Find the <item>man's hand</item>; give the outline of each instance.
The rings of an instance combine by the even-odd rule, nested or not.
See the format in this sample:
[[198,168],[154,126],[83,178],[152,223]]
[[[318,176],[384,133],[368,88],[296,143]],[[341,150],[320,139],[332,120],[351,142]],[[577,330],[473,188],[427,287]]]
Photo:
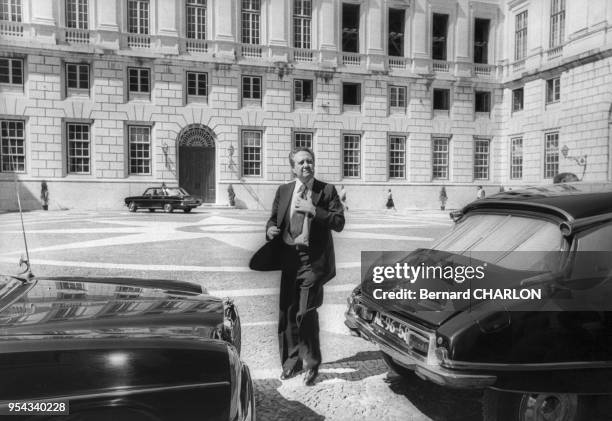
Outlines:
[[268,228],[266,234],[268,239],[272,240],[273,239],[280,234],[280,230],[277,226],[273,225]]
[[302,199],[298,197],[296,200],[295,207],[295,211],[305,213],[311,216],[314,216],[316,212],[316,208],[312,203],[311,201],[306,199]]

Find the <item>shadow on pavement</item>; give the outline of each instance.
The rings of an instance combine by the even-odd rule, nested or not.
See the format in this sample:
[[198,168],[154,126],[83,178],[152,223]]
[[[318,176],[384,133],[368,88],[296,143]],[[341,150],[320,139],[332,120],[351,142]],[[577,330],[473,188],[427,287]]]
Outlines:
[[423,414],[435,421],[482,421],[482,390],[462,390],[442,387],[431,382],[423,380],[414,374],[410,374],[406,377],[402,377],[389,370],[382,359],[379,351],[369,351],[367,352],[360,352],[351,357],[324,364],[320,367],[324,370],[328,367],[339,368],[347,368],[355,370],[351,372],[325,373],[320,374],[318,381],[334,378],[352,381],[358,381],[370,376],[388,373],[386,382],[394,393],[405,397]]
[[463,390],[443,387],[421,379],[417,376],[403,377],[389,371],[386,381],[394,393],[404,396],[425,415],[436,421],[482,421],[482,390]]
[[348,381],[360,381],[368,377],[385,373],[388,369],[382,360],[378,351],[366,351],[359,352],[353,356],[327,363],[323,363],[320,368],[319,376],[317,378],[316,383],[332,379],[336,379]]
[[280,394],[278,390],[282,383],[280,380],[264,379],[264,380],[254,380],[256,411],[257,419],[266,421],[271,420],[311,421],[324,421],[325,417],[316,413],[306,406],[297,401],[289,400]]

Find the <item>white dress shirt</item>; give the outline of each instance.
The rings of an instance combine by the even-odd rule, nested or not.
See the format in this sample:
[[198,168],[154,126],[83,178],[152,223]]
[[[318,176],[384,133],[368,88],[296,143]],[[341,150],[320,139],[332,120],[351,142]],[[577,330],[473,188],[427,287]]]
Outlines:
[[[291,237],[290,230],[290,224],[287,224],[283,232],[283,240],[286,244],[291,245],[301,244],[302,245],[308,246],[308,241],[311,218],[308,214],[304,219],[304,225],[301,234],[297,237],[295,239]],[[289,207],[289,220],[290,222],[295,212],[295,208],[298,196],[300,196],[299,191],[303,183],[297,177],[295,180],[295,185],[291,201]],[[306,200],[312,201],[312,188],[315,180],[312,177],[306,184]]]

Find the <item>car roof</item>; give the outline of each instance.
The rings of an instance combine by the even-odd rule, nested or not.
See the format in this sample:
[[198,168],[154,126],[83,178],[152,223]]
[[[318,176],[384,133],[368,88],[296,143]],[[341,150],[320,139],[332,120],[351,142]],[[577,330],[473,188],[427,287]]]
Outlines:
[[612,183],[590,183],[577,182],[538,186],[533,186],[501,192],[471,203],[463,208],[462,213],[476,210],[505,208],[506,209],[529,210],[555,214],[567,220],[577,220],[612,213]]

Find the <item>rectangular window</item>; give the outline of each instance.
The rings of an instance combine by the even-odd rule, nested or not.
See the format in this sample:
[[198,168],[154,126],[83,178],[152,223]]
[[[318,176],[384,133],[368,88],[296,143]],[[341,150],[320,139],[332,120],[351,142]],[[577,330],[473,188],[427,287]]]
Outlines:
[[475,112],[489,113],[491,106],[491,93],[484,91],[475,91]]
[[342,52],[350,52],[359,53],[359,8],[360,8],[359,4],[342,3]]
[[523,100],[524,97],[523,92],[523,88],[517,88],[512,91],[512,111],[514,112],[523,110],[523,105],[524,107]]
[[66,63],[66,86],[68,89],[89,90],[89,64],[80,64]]
[[144,68],[128,68],[129,81],[129,93],[150,93],[150,69]]
[[129,174],[138,175],[146,175],[151,174],[151,140],[150,136],[151,128],[147,126],[128,126],[129,160]]
[[293,5],[293,17],[294,47],[301,49],[310,49],[311,47],[312,8],[312,0],[294,0]]
[[389,105],[392,109],[394,108],[399,109],[397,108],[405,109],[407,105],[406,86],[395,86],[391,85],[389,88]]
[[207,4],[206,0],[187,0],[186,7],[187,22],[186,29],[186,38],[202,40],[206,39],[206,18]]
[[396,9],[390,8],[388,14],[389,29],[388,38],[388,55],[391,56],[403,57],[404,55],[405,10],[401,9]]
[[558,149],[559,136],[558,132],[545,133],[544,169],[544,178],[552,178],[558,174],[559,168],[559,147]]
[[446,110],[446,111],[450,110],[450,89],[433,89],[433,109],[436,110]]
[[490,27],[490,21],[487,19],[480,19],[476,18],[474,28],[474,63],[487,64],[488,62],[488,47]]
[[22,0],[0,0],[0,20],[15,22],[22,22]]
[[555,77],[557,78],[550,79],[546,81],[546,102],[547,104],[560,101],[560,77]]
[[87,124],[67,123],[67,145],[68,173],[75,174],[90,174],[90,126]]
[[66,27],[70,28],[83,29],[88,29],[88,0],[66,0]]
[[360,135],[356,134],[345,134],[343,137],[343,177],[360,177]]
[[16,120],[0,120],[0,124],[1,128],[0,133],[0,150],[1,172],[25,172],[25,141],[24,122]]
[[259,131],[252,131],[246,130],[242,132],[242,170],[243,176],[261,176],[262,174],[261,170],[262,164],[262,133]]
[[207,74],[198,72],[187,72],[187,92],[188,96],[201,96],[199,97],[207,96]]
[[0,58],[0,83],[19,85],[23,85],[23,60],[19,59]]
[[294,81],[294,98],[295,102],[304,102],[313,103],[313,80],[298,79]]
[[550,49],[558,46],[563,45],[564,41],[565,19],[565,0],[551,0],[551,7],[550,30]]
[[447,60],[447,50],[448,16],[447,14],[443,14],[433,13],[432,36],[432,59],[437,60]]
[[313,145],[313,133],[309,132],[294,132],[294,148],[301,147],[306,147],[310,149],[312,149]]
[[527,47],[527,24],[528,12],[524,10],[524,12],[517,14],[515,18],[515,61],[521,60],[525,59],[526,55]]
[[241,0],[242,6],[241,12],[242,22],[242,44],[260,44],[260,0]]
[[389,178],[405,178],[406,150],[406,136],[397,136],[393,135],[389,137]]
[[345,109],[350,110],[359,110],[361,103],[361,85],[358,83],[342,83],[343,91],[342,102]]
[[434,137],[432,140],[432,178],[446,180],[449,178],[449,138],[443,137]]
[[490,140],[486,139],[476,139],[474,142],[474,180],[489,180],[489,172]]
[[523,169],[523,141],[522,137],[516,137],[511,139],[511,156],[510,179],[522,179]]
[[149,35],[149,0],[128,0],[128,33]]
[[242,99],[261,100],[261,77],[253,76],[242,76]]

